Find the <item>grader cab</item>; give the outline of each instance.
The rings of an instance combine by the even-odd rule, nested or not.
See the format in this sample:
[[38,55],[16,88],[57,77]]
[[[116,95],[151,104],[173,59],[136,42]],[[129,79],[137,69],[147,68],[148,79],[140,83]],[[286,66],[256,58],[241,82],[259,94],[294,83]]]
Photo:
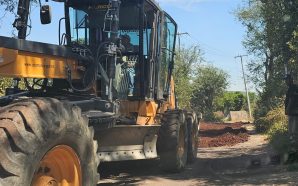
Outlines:
[[[174,59],[177,28],[175,21],[152,0],[58,0],[64,5],[65,15],[60,20],[58,45],[30,41],[26,40],[30,0],[19,0],[17,12],[18,16],[13,24],[18,31],[18,38],[11,38],[0,36],[0,76],[12,80],[12,86],[6,88],[6,95],[0,97],[1,110],[0,115],[0,185],[45,185],[50,184],[83,186],[96,185],[98,178],[97,170],[100,160],[104,162],[160,158],[161,167],[168,171],[182,171],[187,162],[195,161],[197,149],[199,119],[194,112],[190,112],[177,107],[172,73],[174,66]],[[49,24],[52,18],[51,7],[41,3],[41,24]]]

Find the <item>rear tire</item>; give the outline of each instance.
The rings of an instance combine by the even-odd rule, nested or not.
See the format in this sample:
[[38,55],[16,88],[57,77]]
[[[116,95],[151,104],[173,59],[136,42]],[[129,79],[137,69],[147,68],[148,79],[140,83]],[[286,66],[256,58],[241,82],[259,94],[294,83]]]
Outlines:
[[[96,155],[97,147],[97,142],[93,140],[94,134],[93,128],[88,127],[88,119],[83,117],[79,108],[66,103],[61,102],[55,99],[47,98],[39,98],[37,99],[29,99],[25,101],[15,103],[2,108],[0,112],[0,185],[18,186],[22,185],[27,186],[32,185],[38,174],[42,171],[40,163],[47,153],[60,146],[66,147],[69,152],[74,152],[76,158],[78,159],[81,172],[80,185],[96,185],[98,180],[97,169],[99,161]],[[49,170],[44,170],[43,174],[44,180],[48,179],[53,183],[48,177],[53,177],[58,171],[54,173]],[[58,153],[56,157],[61,159],[62,155]],[[66,166],[62,172],[68,170]],[[61,182],[61,180],[56,180],[56,182]]]
[[198,131],[199,123],[197,116],[195,112],[188,112],[187,115],[187,125],[189,133],[188,138],[188,155],[187,162],[190,163],[194,163],[197,157],[198,148],[198,144],[199,136],[198,137],[199,129]]
[[185,167],[187,160],[187,152],[188,144],[187,146],[188,132],[184,111],[180,110],[176,110],[172,111],[167,111],[162,118],[162,122],[160,130],[160,134],[158,140],[158,146],[160,158],[161,168],[166,171],[171,172],[178,172],[182,171]]

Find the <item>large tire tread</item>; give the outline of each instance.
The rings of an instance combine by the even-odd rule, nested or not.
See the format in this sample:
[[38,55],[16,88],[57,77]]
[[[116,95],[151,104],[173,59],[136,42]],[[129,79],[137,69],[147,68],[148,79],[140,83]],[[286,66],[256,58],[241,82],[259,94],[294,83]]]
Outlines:
[[[96,160],[91,165],[96,164],[96,167],[99,164],[99,160],[96,154],[97,148],[97,143],[94,139],[94,131],[92,127],[88,126],[88,118],[82,115],[81,111],[79,108],[52,98],[36,98],[16,102],[1,108],[0,113],[0,171],[0,186],[10,185],[8,186],[30,185],[34,172],[44,154],[53,147],[62,143],[65,137],[65,143],[70,144],[71,137],[69,137],[71,133],[77,134],[82,139],[82,143],[87,145],[74,144],[73,148],[78,152],[84,152],[81,158],[86,157],[92,157]],[[96,168],[89,171],[90,177],[87,179],[94,180],[98,178]],[[87,180],[85,173],[83,172],[83,180]],[[82,161],[82,166],[87,167],[86,163]],[[75,136],[73,136],[75,142],[79,141]],[[91,154],[85,155],[89,153],[88,150],[92,150]],[[94,181],[88,181],[88,183],[94,183]]]
[[[159,149],[161,168],[164,170],[168,172],[179,172],[183,170],[185,166],[186,162],[186,155],[185,158],[179,158],[177,154],[177,150],[179,141],[179,133],[182,127],[183,127],[185,134],[183,134],[187,137],[187,128],[184,119],[184,114],[182,110],[175,110],[173,111],[168,111],[163,115],[161,128],[160,131],[158,142],[158,151]],[[187,154],[187,142],[185,138],[185,154],[186,154]]]
[[188,164],[194,163],[197,158],[199,135],[199,123],[198,118],[195,112],[188,112],[187,115],[187,124],[189,133],[188,138],[188,152],[187,163],[190,163]]

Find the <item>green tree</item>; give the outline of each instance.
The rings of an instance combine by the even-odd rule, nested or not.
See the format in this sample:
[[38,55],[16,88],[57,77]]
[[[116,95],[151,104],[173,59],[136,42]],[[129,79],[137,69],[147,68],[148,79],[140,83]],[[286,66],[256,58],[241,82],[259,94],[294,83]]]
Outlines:
[[197,73],[197,70],[201,63],[204,61],[203,56],[202,50],[197,46],[190,46],[192,47],[184,48],[186,47],[181,47],[180,51],[177,51],[177,53],[175,57],[175,63],[173,75],[174,75],[175,83],[175,90],[178,100],[179,106],[182,108],[191,108],[190,101],[192,97],[192,93],[194,88],[193,84],[193,80]]
[[198,69],[198,71],[194,84],[194,88],[193,95],[191,101],[191,105],[192,107],[195,111],[203,113],[205,120],[210,120],[214,119],[214,117],[213,113],[216,109],[216,107],[215,102],[218,97],[223,96],[224,92],[226,89],[228,85],[228,79],[229,77],[227,73],[222,70],[210,65],[206,66],[203,66]]
[[246,100],[244,94],[241,92],[233,92],[227,91],[223,93],[223,96],[218,97],[215,101],[216,106],[216,110],[219,110],[225,113],[226,114],[230,111],[237,111],[241,110],[245,108]]
[[296,34],[298,22],[298,1],[294,0],[277,0],[273,1],[265,0],[247,0],[243,7],[237,10],[236,14],[239,19],[246,28],[247,35],[243,43],[249,54],[255,57],[248,65],[251,75],[251,79],[257,86],[259,95],[254,114],[256,120],[267,115],[267,113],[279,106],[279,100],[285,95],[287,88],[284,79],[285,75],[285,65],[288,65],[297,77],[298,71],[297,64],[293,62],[296,61],[298,44],[296,37]]
[[[3,7],[4,11],[13,13],[13,11],[14,13],[16,9],[18,4],[18,0],[0,0],[0,6]],[[30,0],[33,2],[37,2],[37,0]]]
[[14,11],[17,6],[17,2],[19,1],[15,0],[0,0],[0,6],[1,6],[3,7],[5,11],[10,12],[14,12]]
[[[298,2],[294,0],[278,0],[274,1],[262,0],[247,0],[247,2],[242,8],[237,11],[237,16],[247,30],[247,35],[243,43],[249,54],[257,57],[248,65],[255,84],[259,85],[261,90],[269,86],[275,86],[281,84],[284,76],[284,64],[288,63],[292,58],[297,56],[291,49],[289,44],[293,39],[293,35],[297,27],[298,22],[297,18]],[[280,96],[281,92],[269,90],[275,96]],[[280,86],[275,88],[283,89],[284,87]]]

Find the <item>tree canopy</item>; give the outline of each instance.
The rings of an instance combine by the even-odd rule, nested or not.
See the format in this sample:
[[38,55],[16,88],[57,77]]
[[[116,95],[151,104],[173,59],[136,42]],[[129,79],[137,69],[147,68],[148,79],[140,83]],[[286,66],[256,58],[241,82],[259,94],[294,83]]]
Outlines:
[[289,67],[293,72],[297,72],[297,66],[295,63],[297,56],[297,34],[298,26],[297,28],[298,20],[298,2],[294,0],[278,0],[274,1],[258,0],[248,0],[245,6],[241,8],[237,11],[237,16],[246,28],[247,35],[243,43],[249,54],[250,54],[256,57],[248,65],[251,75],[251,79],[258,87],[258,88],[262,93],[267,94],[266,98],[279,97],[285,94],[286,86],[285,88],[284,77],[286,76],[285,65]]
[[0,6],[1,6],[3,7],[5,11],[11,12],[15,12],[14,11],[17,6],[17,2],[19,1],[15,0],[0,0]]
[[181,46],[179,51],[178,49],[175,59],[174,73],[173,73],[175,81],[176,87],[175,91],[178,99],[179,106],[182,108],[191,108],[190,101],[192,97],[192,93],[194,89],[193,82],[194,79],[198,71],[199,66],[201,65],[204,60],[202,50],[197,46],[193,46],[186,48]]
[[213,119],[213,112],[216,111],[215,102],[218,97],[222,96],[228,85],[228,81],[229,75],[225,72],[222,70],[210,65],[206,65],[208,66],[203,66],[198,69],[198,73],[194,82],[194,87],[193,96],[191,100],[191,105],[194,110],[198,112],[202,112],[205,117],[205,119],[209,120]]
[[179,47],[175,60],[174,74],[176,89],[175,89],[178,100],[179,106],[181,108],[193,109],[197,112],[203,113],[203,117],[208,120],[214,119],[213,112],[217,109],[215,104],[217,99],[223,96],[223,94],[227,87],[228,83],[228,74],[222,70],[211,65],[206,65],[203,55],[203,53],[199,46],[193,46],[189,47]]
[[255,116],[256,122],[260,118],[264,117],[272,110],[279,106],[286,93],[287,87],[285,79],[286,75],[291,74],[297,82],[298,68],[297,62],[298,48],[298,1],[294,0],[276,0],[272,1],[266,0],[245,0],[243,6],[236,11],[236,14],[238,18],[246,28],[246,37],[243,43],[249,54],[255,57],[248,65],[251,75],[251,79],[257,86],[260,95],[256,107]]

